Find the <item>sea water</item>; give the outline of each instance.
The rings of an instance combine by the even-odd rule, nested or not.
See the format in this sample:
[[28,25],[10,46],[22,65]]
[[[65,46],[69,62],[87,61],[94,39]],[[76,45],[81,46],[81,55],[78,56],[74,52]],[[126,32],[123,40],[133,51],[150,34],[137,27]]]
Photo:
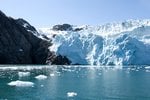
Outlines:
[[1,65],[0,68],[0,100],[150,100],[150,67],[148,66],[126,66],[122,67],[118,66],[38,66],[40,65],[34,66],[29,65],[23,66]]

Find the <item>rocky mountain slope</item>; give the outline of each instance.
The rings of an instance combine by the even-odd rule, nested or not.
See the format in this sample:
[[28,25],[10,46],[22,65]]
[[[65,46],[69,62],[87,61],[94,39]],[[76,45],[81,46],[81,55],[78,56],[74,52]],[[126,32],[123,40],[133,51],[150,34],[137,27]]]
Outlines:
[[[51,44],[52,43],[48,40],[46,40],[39,38],[38,39],[39,34],[33,26],[32,26],[26,21],[22,19],[14,19],[10,17],[7,17],[4,13],[0,11],[0,64],[48,64],[69,64],[69,62],[70,61],[66,58],[59,55],[60,56],[55,55],[55,53],[49,51],[48,48]],[[60,63],[60,60],[63,60],[64,58],[66,62]]]

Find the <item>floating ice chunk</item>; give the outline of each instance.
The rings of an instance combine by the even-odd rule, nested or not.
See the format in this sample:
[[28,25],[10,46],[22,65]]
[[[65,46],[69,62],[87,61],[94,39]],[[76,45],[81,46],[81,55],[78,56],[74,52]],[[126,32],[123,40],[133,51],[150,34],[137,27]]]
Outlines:
[[56,75],[53,73],[50,74],[51,77]]
[[20,52],[24,51],[22,50],[24,49],[19,49]]
[[30,76],[30,72],[18,72],[18,76],[21,77],[26,77]]
[[77,93],[73,92],[68,92],[67,95],[68,97],[72,97],[77,96]]
[[35,84],[32,82],[26,81],[22,81],[18,80],[17,81],[13,81],[7,84],[11,86],[22,87],[31,87]]
[[47,76],[43,75],[39,75],[35,77],[36,79],[41,80],[47,79]]
[[146,66],[145,69],[150,69],[150,66]]

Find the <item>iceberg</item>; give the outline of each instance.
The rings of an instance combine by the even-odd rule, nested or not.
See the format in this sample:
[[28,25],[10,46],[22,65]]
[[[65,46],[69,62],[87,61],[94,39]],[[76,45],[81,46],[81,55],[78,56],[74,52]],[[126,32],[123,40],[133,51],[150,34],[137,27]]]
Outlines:
[[36,79],[41,80],[47,79],[47,76],[43,75],[39,75],[35,77]]
[[34,83],[28,81],[24,81],[16,80],[18,81],[13,81],[7,84],[11,86],[22,87],[30,87],[34,86]]
[[77,93],[73,92],[68,92],[67,95],[68,97],[72,97],[77,96]]

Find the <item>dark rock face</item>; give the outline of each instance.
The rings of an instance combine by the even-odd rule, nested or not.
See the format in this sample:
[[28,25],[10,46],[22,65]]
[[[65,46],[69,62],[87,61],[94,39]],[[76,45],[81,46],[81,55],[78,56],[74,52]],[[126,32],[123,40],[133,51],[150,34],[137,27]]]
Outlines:
[[18,21],[16,22],[27,29],[25,30],[35,31],[36,33],[36,29],[28,23],[28,22],[21,18],[20,18],[15,21]]
[[73,30],[71,25],[67,24],[62,24],[64,25],[57,25],[53,26],[53,28],[52,29],[56,31],[69,31]]
[[[44,64],[43,58],[39,57],[38,60],[34,54],[39,54],[39,52],[38,52],[41,47],[42,40],[38,38],[32,33],[28,31],[22,26],[18,23],[18,20],[14,20],[13,18],[9,18],[4,14],[1,11],[0,14],[0,63],[3,64]],[[44,51],[42,55],[43,55],[46,59],[47,55]],[[47,50],[47,54],[48,52],[47,47],[45,47],[44,50]],[[38,61],[40,60],[41,62]]]
[[[65,62],[69,61],[68,59],[60,56],[57,57],[56,54],[54,58],[49,60],[49,55],[47,54],[53,54],[54,56],[54,53],[51,53],[48,49],[48,48],[51,44],[49,41],[43,40],[37,37],[38,33],[39,34],[34,27],[29,24],[29,23],[22,19],[18,19],[16,20],[10,17],[7,17],[4,13],[0,11],[0,64],[46,64],[46,62],[50,62],[50,64],[66,64]],[[61,62],[61,59],[63,63],[59,63]],[[34,34],[35,33],[37,34]]]
[[56,57],[52,62],[53,65],[70,65],[71,64],[71,60],[70,62],[66,56],[62,56],[60,55]]
[[58,65],[70,65],[71,63],[71,62],[66,56],[62,56],[60,55],[56,56],[54,52],[49,52],[48,57],[46,62],[47,64]]
[[77,28],[73,30],[75,31],[75,32],[83,30],[83,28]]

